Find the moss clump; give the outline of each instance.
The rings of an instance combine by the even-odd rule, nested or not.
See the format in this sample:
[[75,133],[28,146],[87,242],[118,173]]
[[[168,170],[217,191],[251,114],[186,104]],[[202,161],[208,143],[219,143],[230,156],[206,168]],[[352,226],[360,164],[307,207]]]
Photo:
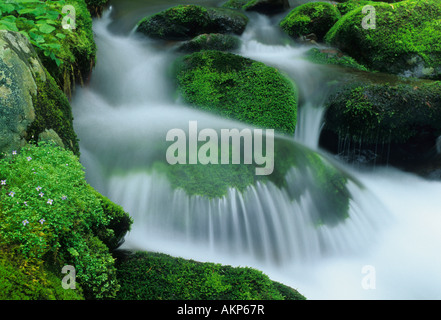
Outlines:
[[38,141],[40,135],[47,129],[53,129],[58,135],[66,148],[79,155],[79,147],[77,137],[73,127],[73,119],[71,107],[67,98],[65,95],[57,85],[51,75],[46,70],[46,79],[42,80],[38,75],[36,80],[37,88],[37,93],[33,98],[33,105],[35,112],[35,120],[29,127],[27,131],[30,141]]
[[[341,3],[337,3],[336,7],[340,12],[342,16],[351,11],[357,8],[369,5],[375,4],[376,3],[370,0],[349,0]],[[382,2],[386,2],[388,1],[384,1]]]
[[234,10],[223,8],[207,8],[196,5],[179,5],[145,18],[140,21],[137,26],[136,31],[155,39],[178,40],[187,40],[204,33],[232,33],[239,34],[243,33],[248,22],[248,18],[243,14]]
[[438,21],[441,14],[441,2],[432,0],[406,0],[395,4],[379,3],[373,3],[376,13],[376,24],[375,29],[364,29],[361,24],[366,15],[362,13],[361,7],[349,12],[338,21],[327,34],[325,38],[326,42],[339,48],[354,58],[360,63],[366,65],[369,69],[397,74],[409,74],[416,77],[439,79],[441,72],[441,26]]
[[211,263],[204,263],[178,258],[173,258],[165,254],[138,252],[117,263],[118,282],[122,285],[116,299],[127,300],[283,300],[287,299],[300,300],[305,300],[305,297],[292,288],[273,281],[260,271],[250,268],[234,267]]
[[176,75],[180,92],[185,102],[200,108],[229,118],[234,119],[257,126],[290,134],[294,132],[296,123],[297,91],[293,82],[278,70],[259,62],[230,53],[215,51],[204,51],[188,55],[178,60],[176,67]]
[[33,258],[27,258],[22,255],[17,248],[5,246],[0,246],[0,300],[80,300],[84,299],[81,287],[77,285],[76,290],[66,290],[61,287],[61,272],[53,273],[45,268],[43,261]]
[[334,65],[351,68],[364,71],[369,71],[366,67],[360,64],[353,58],[343,54],[341,51],[331,48],[327,49],[323,49],[313,48],[306,53],[306,58],[313,63],[330,65]]
[[321,41],[325,35],[339,19],[341,15],[337,8],[331,4],[326,2],[311,2],[299,6],[292,10],[280,23],[280,27],[289,35],[294,38],[298,38],[312,33],[316,35],[319,41]]
[[[84,297],[88,299],[107,298],[114,297],[119,287],[115,275],[114,259],[103,240],[112,239],[109,235],[116,235],[122,233],[110,223],[125,214],[118,207],[102,201],[85,181],[84,170],[77,158],[72,152],[41,142],[38,146],[30,145],[21,149],[17,154],[9,154],[0,160],[0,178],[3,182],[0,186],[0,248],[19,254],[25,261],[30,261],[55,274],[60,274],[63,266],[72,265],[76,270],[76,279],[83,290]],[[45,273],[38,273],[39,274],[42,278]],[[22,290],[19,286],[15,290]]]
[[232,35],[222,34],[202,34],[189,41],[184,43],[178,49],[179,51],[188,53],[195,52],[203,50],[210,50],[229,51],[238,49],[240,45],[240,39]]

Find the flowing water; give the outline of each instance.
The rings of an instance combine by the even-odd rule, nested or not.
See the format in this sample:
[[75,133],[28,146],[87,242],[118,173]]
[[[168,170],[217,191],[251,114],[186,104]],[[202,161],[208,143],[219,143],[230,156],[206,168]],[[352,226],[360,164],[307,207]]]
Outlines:
[[[312,216],[321,195],[306,188],[301,197],[293,202],[287,192],[271,183],[259,183],[241,192],[231,188],[224,198],[211,199],[187,195],[183,190],[174,190],[165,178],[151,169],[151,163],[164,157],[163,148],[167,131],[173,128],[185,128],[190,120],[197,120],[199,126],[207,128],[246,128],[244,124],[214,116],[183,105],[176,96],[168,75],[169,67],[177,56],[172,45],[165,49],[153,41],[128,32],[115,32],[115,23],[109,11],[93,23],[98,50],[98,62],[89,85],[78,90],[72,102],[76,129],[80,139],[81,160],[85,167],[88,182],[131,214],[134,219],[132,230],[126,237],[125,248],[156,251],[196,260],[254,267],[263,271],[273,279],[296,288],[309,299],[441,299],[441,260],[440,256],[441,232],[441,183],[426,180],[389,168],[366,172],[355,171],[338,162],[334,164],[341,172],[352,175],[347,187],[351,194],[349,218],[333,226],[315,224]],[[301,101],[296,132],[292,139],[293,148],[304,145],[306,152],[322,152],[318,146],[323,112],[322,105],[327,93],[325,84],[326,70],[303,60],[305,48],[295,46],[283,37],[270,18],[252,13],[250,23],[242,37],[243,44],[238,53],[281,69],[298,83]],[[303,170],[290,170],[287,175],[288,187],[296,188],[308,169],[307,164]]]

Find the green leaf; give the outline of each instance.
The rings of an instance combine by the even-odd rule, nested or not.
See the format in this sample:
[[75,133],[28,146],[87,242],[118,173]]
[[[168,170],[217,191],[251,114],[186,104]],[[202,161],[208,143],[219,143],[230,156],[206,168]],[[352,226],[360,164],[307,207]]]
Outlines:
[[0,29],[2,30],[19,31],[15,23],[16,22],[11,22],[4,20],[0,20]]
[[48,34],[55,30],[56,28],[50,25],[45,23],[46,24],[42,24],[38,26],[40,31],[43,33]]
[[56,36],[57,38],[61,39],[65,39],[66,37],[66,35],[61,33],[57,33]]

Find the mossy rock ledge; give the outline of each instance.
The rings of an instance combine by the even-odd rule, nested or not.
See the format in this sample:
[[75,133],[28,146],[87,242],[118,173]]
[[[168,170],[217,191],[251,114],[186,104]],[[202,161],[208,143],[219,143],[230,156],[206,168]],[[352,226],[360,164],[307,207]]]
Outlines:
[[226,8],[208,8],[197,5],[179,5],[149,16],[141,20],[137,25],[136,31],[147,36],[155,39],[170,40],[178,41],[191,39],[201,34],[208,33],[220,33],[235,34],[239,35],[243,33],[248,23],[248,17],[239,11]]

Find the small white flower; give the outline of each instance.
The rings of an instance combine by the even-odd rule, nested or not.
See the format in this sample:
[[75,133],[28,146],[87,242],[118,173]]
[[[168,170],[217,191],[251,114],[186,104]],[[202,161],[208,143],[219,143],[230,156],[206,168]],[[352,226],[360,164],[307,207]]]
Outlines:
[[51,205],[52,205],[53,201],[53,199],[48,199],[47,203]]
[[12,197],[14,197],[15,193],[16,192],[12,192],[12,191],[8,194]]
[[39,193],[40,197],[43,197],[45,195],[43,194],[45,193],[41,192]]
[[45,219],[40,219],[39,221],[42,225],[45,221]]
[[25,220],[22,221],[22,222],[25,227],[28,223],[29,225],[29,221],[25,219]]
[[66,200],[68,198],[66,196],[62,196],[61,198],[62,200]]
[[30,156],[26,158],[28,161],[31,161],[32,159]]
[[12,150],[12,155],[16,155],[17,153],[17,151],[15,149],[13,152]]
[[40,186],[39,186],[35,188],[37,189],[35,190],[39,191],[43,188]]
[[25,201],[24,200],[24,205],[27,206],[28,206],[27,202]]
[[6,185],[6,180],[1,180],[0,183],[1,181],[1,185]]

